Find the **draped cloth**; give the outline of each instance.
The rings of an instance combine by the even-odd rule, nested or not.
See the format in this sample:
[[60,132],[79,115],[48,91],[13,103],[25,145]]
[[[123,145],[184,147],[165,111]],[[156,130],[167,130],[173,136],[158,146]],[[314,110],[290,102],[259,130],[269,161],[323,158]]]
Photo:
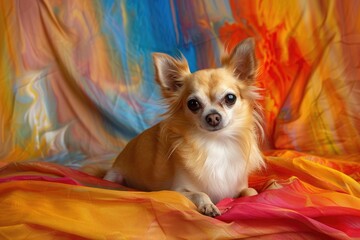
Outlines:
[[[132,1],[12,0],[0,2],[0,226],[0,239],[162,239],[174,238],[193,239],[343,239],[360,238],[360,117],[360,22],[358,1],[313,0],[277,1],[176,1]],[[141,192],[85,174],[78,169],[95,166],[107,168],[129,140],[144,130],[160,121],[164,108],[160,100],[159,90],[153,78],[154,73],[151,52],[162,52],[187,58],[191,71],[220,66],[221,55],[247,37],[254,37],[256,42],[256,55],[259,60],[257,83],[263,97],[260,101],[264,111],[265,140],[262,146],[267,167],[251,175],[248,183],[261,193],[256,196],[223,200],[216,204],[222,213],[220,217],[210,218],[199,214],[192,203],[180,194],[171,191]]]

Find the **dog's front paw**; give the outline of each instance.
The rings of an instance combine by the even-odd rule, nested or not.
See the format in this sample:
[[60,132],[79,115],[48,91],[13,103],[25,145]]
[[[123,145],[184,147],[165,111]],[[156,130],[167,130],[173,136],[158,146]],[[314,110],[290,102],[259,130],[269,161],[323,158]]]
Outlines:
[[221,214],[218,208],[212,203],[205,203],[198,206],[198,211],[203,214],[211,217],[215,217],[221,215]]
[[212,202],[208,195],[202,192],[196,192],[188,191],[184,190],[186,191],[180,191],[183,195],[190,199],[196,206],[198,211],[202,214],[207,215],[205,216],[215,217],[221,215],[220,211],[219,210]]

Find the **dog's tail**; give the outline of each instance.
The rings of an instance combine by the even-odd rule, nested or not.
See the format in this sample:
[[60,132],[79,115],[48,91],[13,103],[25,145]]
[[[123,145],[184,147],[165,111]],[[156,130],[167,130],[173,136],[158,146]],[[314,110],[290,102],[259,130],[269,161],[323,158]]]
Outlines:
[[89,175],[99,178],[104,178],[110,167],[106,167],[102,165],[94,164],[89,164],[80,168],[80,172],[81,171]]
[[105,167],[101,165],[95,164],[89,164],[84,166],[79,170],[89,175],[99,178],[101,178],[108,181],[115,182],[121,184],[125,184],[124,179],[122,175],[119,171],[119,170],[115,168]]
[[113,168],[111,168],[111,169],[107,171],[104,177],[104,179],[109,181],[116,182],[121,184],[125,184],[124,178],[120,172],[119,169]]

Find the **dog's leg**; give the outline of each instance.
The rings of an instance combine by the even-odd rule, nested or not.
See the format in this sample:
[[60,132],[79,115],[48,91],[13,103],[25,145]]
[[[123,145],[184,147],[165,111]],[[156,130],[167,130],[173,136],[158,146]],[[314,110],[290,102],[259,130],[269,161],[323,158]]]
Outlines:
[[246,188],[242,190],[241,190],[239,195],[241,196],[239,197],[252,196],[256,195],[259,193],[253,188]]
[[222,215],[221,214],[218,208],[214,205],[209,197],[209,196],[202,192],[194,192],[188,191],[184,190],[186,191],[178,191],[193,202],[196,206],[198,211],[203,214],[209,216],[214,217],[220,215]]

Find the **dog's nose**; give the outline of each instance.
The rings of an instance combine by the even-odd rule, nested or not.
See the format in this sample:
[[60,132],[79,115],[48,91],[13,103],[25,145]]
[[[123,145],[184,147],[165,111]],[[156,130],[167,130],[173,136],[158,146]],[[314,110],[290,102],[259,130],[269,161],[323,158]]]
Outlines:
[[221,121],[221,119],[222,119],[220,114],[216,113],[210,113],[212,114],[208,114],[205,119],[208,124],[213,127],[215,127],[219,125]]

